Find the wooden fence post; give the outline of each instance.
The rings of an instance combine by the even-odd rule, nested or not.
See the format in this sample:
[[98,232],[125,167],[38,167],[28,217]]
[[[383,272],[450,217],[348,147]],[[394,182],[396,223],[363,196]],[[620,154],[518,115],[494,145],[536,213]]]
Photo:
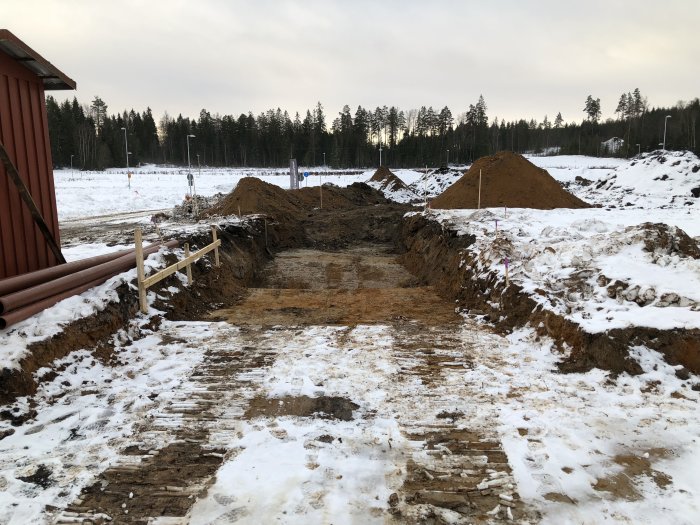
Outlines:
[[143,255],[142,232],[141,228],[137,227],[135,230],[135,253],[137,269],[137,276],[140,311],[146,315],[148,312],[148,306],[146,296],[146,288],[144,284],[145,275]]
[[[191,285],[193,281],[192,277],[191,264],[187,264],[186,269],[186,270],[188,285]],[[184,247],[185,256],[187,259],[190,255],[190,251],[189,244],[185,242]]]
[[[219,267],[220,266],[220,262],[218,246],[214,248],[215,256],[215,267]],[[216,227],[213,224],[211,227],[213,242],[214,243],[216,243],[217,239]]]

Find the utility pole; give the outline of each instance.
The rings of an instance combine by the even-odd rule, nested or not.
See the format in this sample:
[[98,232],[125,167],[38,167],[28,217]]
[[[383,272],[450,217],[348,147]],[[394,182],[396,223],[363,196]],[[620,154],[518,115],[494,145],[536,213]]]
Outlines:
[[129,153],[128,148],[127,132],[126,127],[125,127],[120,128],[124,131],[125,145],[126,166],[128,172],[129,165],[129,161],[128,157]]
[[188,173],[187,177],[190,190],[192,193],[193,181],[194,183],[193,178],[191,171],[190,150],[189,142],[189,138],[194,138],[196,136],[192,134],[188,134],[186,138],[187,146]]
[[665,152],[666,148],[666,140],[667,122],[670,117],[671,119],[671,115],[667,115],[664,120],[664,128],[663,145],[663,149]]

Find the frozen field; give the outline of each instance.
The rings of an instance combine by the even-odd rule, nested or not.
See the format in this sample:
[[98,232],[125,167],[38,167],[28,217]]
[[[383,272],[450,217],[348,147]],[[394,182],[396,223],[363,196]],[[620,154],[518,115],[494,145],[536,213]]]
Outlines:
[[[141,168],[133,168],[130,187],[126,169],[111,169],[103,172],[60,170],[54,171],[59,220],[63,220],[145,210],[168,209],[183,202],[189,190],[186,169],[146,166]],[[286,169],[227,169],[204,168],[192,171],[197,195],[210,196],[219,193],[229,193],[241,178],[252,176],[284,188],[289,188],[289,175]],[[301,185],[317,186],[319,182],[345,186],[360,181],[365,182],[373,175],[374,169],[358,174],[346,174],[342,171],[325,171],[316,167]],[[421,174],[412,170],[398,170],[397,174],[408,184],[419,178]]]

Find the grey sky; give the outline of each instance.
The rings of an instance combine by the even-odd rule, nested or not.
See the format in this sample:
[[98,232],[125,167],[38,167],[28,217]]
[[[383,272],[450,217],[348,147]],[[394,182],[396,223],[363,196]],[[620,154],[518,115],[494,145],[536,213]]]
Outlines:
[[86,104],[97,94],[107,102],[110,112],[151,107],[157,120],[166,111],[196,118],[201,108],[220,114],[256,113],[275,107],[303,113],[321,100],[330,123],[346,103],[352,108],[396,105],[403,109],[449,106],[455,117],[484,94],[490,117],[551,119],[560,110],[566,121],[583,119],[583,103],[588,94],[601,98],[603,117],[612,116],[620,94],[639,87],[652,106],[668,105],[700,96],[700,3],[696,0],[635,1],[501,0],[457,1],[441,0],[279,1],[265,0],[1,0],[0,23],[78,82],[78,92],[54,92],[59,99],[75,95]]

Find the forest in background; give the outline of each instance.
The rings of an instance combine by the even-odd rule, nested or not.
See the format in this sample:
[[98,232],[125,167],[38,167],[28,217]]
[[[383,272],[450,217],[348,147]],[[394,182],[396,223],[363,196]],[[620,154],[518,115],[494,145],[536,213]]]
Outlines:
[[[147,163],[186,166],[188,134],[191,164],[214,167],[287,167],[290,158],[296,158],[301,166],[327,165],[334,168],[364,168],[378,165],[381,148],[382,164],[392,167],[435,167],[450,164],[467,164],[482,156],[505,150],[521,153],[573,154],[627,157],[660,148],[667,120],[666,149],[690,150],[699,155],[697,134],[700,123],[700,102],[699,98],[667,108],[651,108],[638,89],[620,96],[615,112],[616,118],[601,121],[601,101],[589,95],[585,100],[581,122],[565,122],[560,112],[552,118],[509,121],[488,118],[486,101],[482,96],[464,112],[455,117],[447,106],[439,110],[428,107],[404,111],[394,106],[369,109],[359,106],[354,111],[347,105],[334,117],[329,118],[320,102],[303,116],[298,113],[292,116],[278,107],[256,115],[251,112],[224,116],[202,109],[197,119],[166,114],[156,122],[149,107],[143,113],[132,110],[109,115],[107,104],[97,95],[89,105],[81,105],[76,98],[59,103],[51,95],[46,98],[53,161],[56,167],[73,166],[77,169],[101,169],[127,166],[127,145],[129,166]],[[610,141],[616,137],[625,142]]]

